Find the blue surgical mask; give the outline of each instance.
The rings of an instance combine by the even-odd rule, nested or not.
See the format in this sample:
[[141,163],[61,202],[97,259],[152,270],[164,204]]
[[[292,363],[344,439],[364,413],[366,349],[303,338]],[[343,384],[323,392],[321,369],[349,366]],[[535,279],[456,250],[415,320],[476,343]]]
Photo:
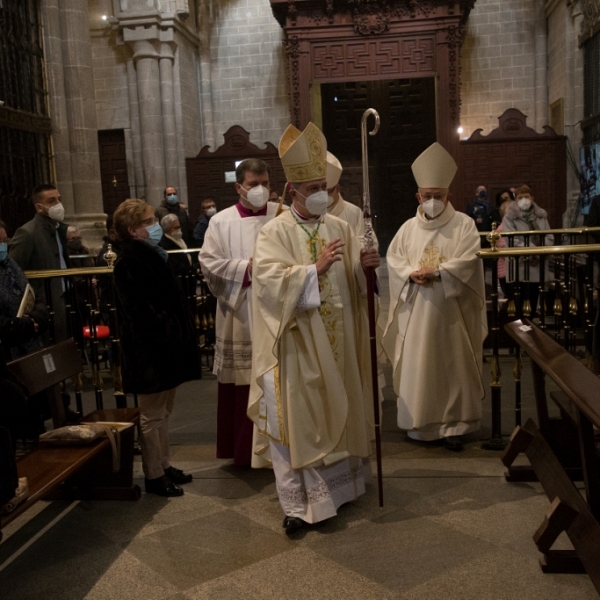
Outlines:
[[0,243],[0,262],[4,262],[6,259],[8,255],[8,247],[6,243]]
[[167,196],[167,202],[172,205],[176,205],[178,202],[178,196],[175,194],[171,194]]
[[157,246],[161,239],[163,235],[163,231],[159,223],[155,223],[152,225],[145,228],[148,232],[149,236],[145,241],[152,246]]

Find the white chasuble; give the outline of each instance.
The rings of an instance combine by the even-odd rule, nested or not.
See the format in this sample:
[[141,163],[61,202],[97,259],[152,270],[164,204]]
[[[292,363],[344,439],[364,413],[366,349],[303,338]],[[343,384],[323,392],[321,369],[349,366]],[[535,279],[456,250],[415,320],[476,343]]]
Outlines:
[[[348,223],[355,236],[356,236],[361,247],[364,247],[364,237],[365,227],[363,211],[360,207],[343,199],[340,194],[338,202],[330,209],[328,209],[328,213],[331,214]],[[378,249],[378,242],[374,233],[374,247]]]
[[[269,223],[260,233],[255,250],[253,288],[254,361],[248,414],[271,443],[271,457],[277,478],[280,500],[286,514],[312,522],[334,515],[338,506],[364,492],[364,466],[361,458],[369,457],[373,435],[371,391],[365,304],[362,292],[365,282],[359,263],[359,248],[347,224],[334,217],[324,216],[318,228],[316,222],[297,223],[291,210]],[[319,285],[318,307],[306,303],[314,263],[325,244],[337,238],[345,241],[343,261],[336,262],[324,276],[313,280],[312,285]]]
[[235,205],[219,212],[211,218],[199,256],[203,274],[210,290],[217,299],[217,307],[215,328],[216,338],[213,373],[217,376],[219,382],[225,384],[246,385],[250,384],[252,356],[252,342],[250,317],[251,287],[243,287],[249,260],[253,255],[256,239],[261,228],[275,216],[277,204],[267,203],[267,215],[242,217]]
[[[393,366],[393,385],[398,398],[398,426],[408,431],[412,438],[428,440],[467,433],[479,429],[482,409],[481,402],[485,394],[482,379],[482,344],[487,331],[483,266],[476,254],[481,245],[473,220],[449,205],[437,219],[427,220],[419,207],[416,216],[401,227],[389,247],[387,257],[390,286],[390,311],[383,339],[384,349]],[[410,274],[423,266],[439,268],[440,278],[421,286],[411,281]]]

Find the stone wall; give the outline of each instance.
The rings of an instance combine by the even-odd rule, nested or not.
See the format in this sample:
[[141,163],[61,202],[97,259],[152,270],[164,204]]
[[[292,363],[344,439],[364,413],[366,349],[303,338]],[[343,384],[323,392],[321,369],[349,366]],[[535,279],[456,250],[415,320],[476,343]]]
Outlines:
[[180,197],[187,198],[187,188],[185,168],[185,159],[197,155],[202,146],[202,121],[199,88],[198,46],[180,35],[177,39],[178,44],[175,56],[174,74],[175,92],[175,108],[177,127],[177,134],[180,139],[178,146],[179,156],[179,175]]
[[123,129],[130,129],[130,122],[127,71],[127,61],[131,54],[130,50],[123,44],[117,44],[117,34],[108,28],[92,30],[92,51],[96,100],[96,109],[98,126],[98,130]]
[[[582,134],[579,123],[583,116],[583,52],[578,46],[578,36],[582,17],[577,3],[569,2],[565,0],[549,0],[545,7],[548,30],[548,100],[553,114],[562,116],[549,122],[561,133],[567,136],[570,151],[575,162],[579,166],[579,151],[582,139]],[[563,223],[566,226],[581,224],[582,218],[576,216],[577,202],[580,190],[579,180],[571,164],[567,164],[567,209]]]
[[[478,0],[469,18],[462,52],[461,123],[464,130],[461,137],[468,137],[476,129],[481,128],[485,134],[497,126],[497,118],[508,108],[517,108],[528,116],[528,125],[541,133],[543,125],[553,125],[558,133],[568,136],[571,153],[577,163],[581,137],[578,123],[583,116],[583,57],[577,45],[577,35],[581,17],[578,13],[578,3],[565,0]],[[579,191],[579,182],[571,165],[567,163],[567,189],[565,227],[575,223],[572,216]]]
[[202,32],[203,43],[210,51],[209,56],[205,47],[202,65],[202,92],[203,116],[211,121],[205,124],[204,133],[205,143],[215,148],[223,143],[223,134],[233,125],[240,125],[252,134],[251,141],[259,146],[268,141],[277,144],[282,133],[289,123],[289,114],[284,52],[282,45],[282,30],[274,18],[268,0],[200,0],[199,25]]
[[534,17],[537,0],[477,0],[468,20],[462,51],[461,68],[461,125],[464,130],[462,137],[469,137],[474,130],[481,128],[486,134],[497,126],[497,119],[507,108],[517,108],[529,117],[528,125],[535,128],[535,36]]

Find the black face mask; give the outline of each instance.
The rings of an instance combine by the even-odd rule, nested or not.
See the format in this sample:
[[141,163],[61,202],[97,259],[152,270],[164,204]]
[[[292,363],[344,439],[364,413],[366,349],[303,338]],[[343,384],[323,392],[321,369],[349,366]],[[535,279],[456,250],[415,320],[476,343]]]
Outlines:
[[485,199],[487,198],[487,194],[485,190],[481,190],[478,194],[479,198],[481,199]]
[[82,240],[69,240],[67,243],[69,250],[71,250],[75,252],[81,252],[82,248]]

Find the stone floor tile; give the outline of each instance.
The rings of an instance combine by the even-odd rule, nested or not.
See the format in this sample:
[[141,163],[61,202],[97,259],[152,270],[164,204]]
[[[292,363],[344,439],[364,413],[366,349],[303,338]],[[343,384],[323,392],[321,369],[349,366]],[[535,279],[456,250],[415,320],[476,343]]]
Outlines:
[[290,549],[292,542],[250,519],[230,510],[224,510],[217,513],[165,529],[135,540],[126,548],[141,561],[180,589],[184,590],[208,580],[218,577]]

